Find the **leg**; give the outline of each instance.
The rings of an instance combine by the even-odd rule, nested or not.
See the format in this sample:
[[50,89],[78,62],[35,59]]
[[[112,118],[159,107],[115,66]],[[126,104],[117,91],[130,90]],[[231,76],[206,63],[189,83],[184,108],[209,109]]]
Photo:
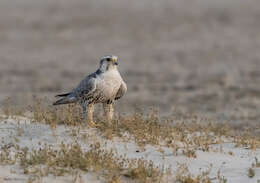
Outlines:
[[114,110],[113,105],[113,103],[105,103],[103,104],[104,112],[109,123],[112,121],[113,117]]
[[94,104],[88,104],[88,121],[91,126],[96,126],[96,125],[93,119],[94,108]]

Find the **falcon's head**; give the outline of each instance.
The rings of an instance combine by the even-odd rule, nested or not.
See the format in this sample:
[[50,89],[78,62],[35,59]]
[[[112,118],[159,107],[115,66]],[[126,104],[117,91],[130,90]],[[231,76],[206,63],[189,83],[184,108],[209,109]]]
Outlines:
[[117,69],[118,61],[118,57],[114,55],[108,55],[103,57],[102,57],[100,61],[100,70],[104,72],[107,71],[114,69]]

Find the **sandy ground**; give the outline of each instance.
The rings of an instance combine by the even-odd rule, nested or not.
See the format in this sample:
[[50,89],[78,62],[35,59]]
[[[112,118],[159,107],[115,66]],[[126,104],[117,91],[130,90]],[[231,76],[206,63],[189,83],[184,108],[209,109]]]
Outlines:
[[[10,146],[16,144],[22,147],[26,147],[30,149],[38,149],[44,144],[50,145],[54,148],[57,148],[61,142],[68,144],[72,143],[76,141],[81,145],[83,149],[88,150],[90,145],[95,142],[100,142],[102,148],[108,151],[111,149],[116,152],[118,157],[121,155],[129,159],[142,158],[149,161],[150,160],[157,166],[166,168],[171,166],[172,174],[167,180],[173,180],[176,170],[177,164],[186,164],[193,175],[197,175],[204,171],[211,169],[210,173],[210,177],[213,183],[218,182],[217,177],[219,171],[227,180],[228,183],[255,183],[260,180],[260,168],[255,168],[255,175],[252,179],[248,177],[248,170],[255,161],[255,158],[260,159],[260,149],[253,151],[249,149],[237,147],[227,139],[221,144],[212,145],[210,152],[196,151],[197,158],[189,158],[179,153],[177,156],[172,153],[172,149],[163,146],[159,147],[159,146],[146,145],[143,151],[131,140],[126,142],[118,138],[114,138],[110,140],[103,138],[101,133],[91,128],[81,129],[79,134],[88,136],[84,140],[78,136],[72,136],[72,127],[59,126],[54,130],[46,125],[36,123],[32,123],[27,118],[19,118],[13,119],[11,118],[1,121],[0,137],[2,140],[2,145],[7,144]],[[27,182],[29,175],[24,175],[19,168],[19,165],[13,165],[11,166],[0,166],[0,175],[2,182]],[[100,177],[94,173],[86,173],[80,172],[82,181],[89,182],[105,182],[104,178]],[[41,181],[46,182],[50,181],[63,182],[71,182],[75,177],[70,175],[59,177],[50,176],[41,178]],[[233,155],[230,155],[229,151],[233,152]],[[19,141],[16,140],[18,137]]]
[[[100,56],[112,53],[119,56],[119,69],[128,86],[128,93],[116,106],[118,112],[131,113],[137,109],[147,109],[152,106],[159,108],[161,114],[175,114],[179,111],[189,114],[197,114],[210,118],[216,122],[222,121],[252,125],[259,125],[260,91],[260,26],[259,22],[260,0],[166,0],[162,1],[152,0],[131,0],[131,2],[124,0],[84,0],[44,0],[0,0],[0,111],[7,106],[4,101],[7,97],[11,97],[13,105],[22,108],[33,102],[33,96],[47,97],[49,105],[55,100],[53,96],[58,93],[71,90],[86,75],[96,70]],[[227,143],[222,145],[226,152],[231,148],[235,155],[231,157],[224,153],[210,153],[198,152],[198,159],[192,159],[169,156],[170,161],[164,162],[174,166],[177,161],[188,162],[192,172],[196,173],[196,167],[206,167],[213,162],[212,178],[219,168],[233,182],[237,182],[238,177],[245,182],[256,182],[256,179],[248,179],[246,175],[246,169],[250,166],[255,155],[259,157],[259,151],[254,152],[244,149],[234,148],[232,144]],[[60,142],[55,139],[48,126],[34,124],[28,128],[28,138],[24,133],[20,140],[31,148],[38,141],[42,141],[55,144]],[[159,164],[163,162],[160,158],[159,152],[155,150],[150,152],[147,146],[147,152],[136,154],[132,152],[129,156],[142,156],[146,153],[149,158],[154,157],[154,161]],[[18,126],[15,122],[1,123],[1,136],[6,136]],[[17,177],[17,181],[23,181],[29,178],[23,175],[7,173],[14,167],[4,167],[1,172],[7,172],[6,178]],[[59,141],[66,137],[66,127],[58,127]],[[129,143],[133,150],[136,145]],[[12,138],[5,138],[6,141],[12,141]]]

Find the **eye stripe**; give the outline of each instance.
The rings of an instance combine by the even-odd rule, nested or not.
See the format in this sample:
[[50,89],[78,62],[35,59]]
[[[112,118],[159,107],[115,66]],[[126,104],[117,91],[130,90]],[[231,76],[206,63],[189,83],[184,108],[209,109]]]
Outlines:
[[108,55],[104,56],[100,59],[103,60],[110,61],[108,62],[115,60],[113,59],[118,57],[117,56],[111,55]]

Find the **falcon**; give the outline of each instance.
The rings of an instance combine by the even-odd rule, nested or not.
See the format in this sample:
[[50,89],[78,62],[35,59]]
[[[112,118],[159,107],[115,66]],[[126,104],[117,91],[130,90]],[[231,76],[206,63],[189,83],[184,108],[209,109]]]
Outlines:
[[71,92],[57,95],[55,96],[62,98],[58,100],[52,105],[57,105],[73,103],[80,103],[82,107],[83,113],[83,118],[88,120],[89,124],[92,126],[97,126],[93,119],[94,105],[98,103],[103,103],[104,112],[108,121],[111,122],[113,118],[114,110],[114,101],[120,99],[126,93],[127,89],[127,85],[123,80],[118,70],[118,57],[114,55],[109,55],[101,58],[99,67],[97,71],[87,76],[79,83],[77,87],[72,90]]

